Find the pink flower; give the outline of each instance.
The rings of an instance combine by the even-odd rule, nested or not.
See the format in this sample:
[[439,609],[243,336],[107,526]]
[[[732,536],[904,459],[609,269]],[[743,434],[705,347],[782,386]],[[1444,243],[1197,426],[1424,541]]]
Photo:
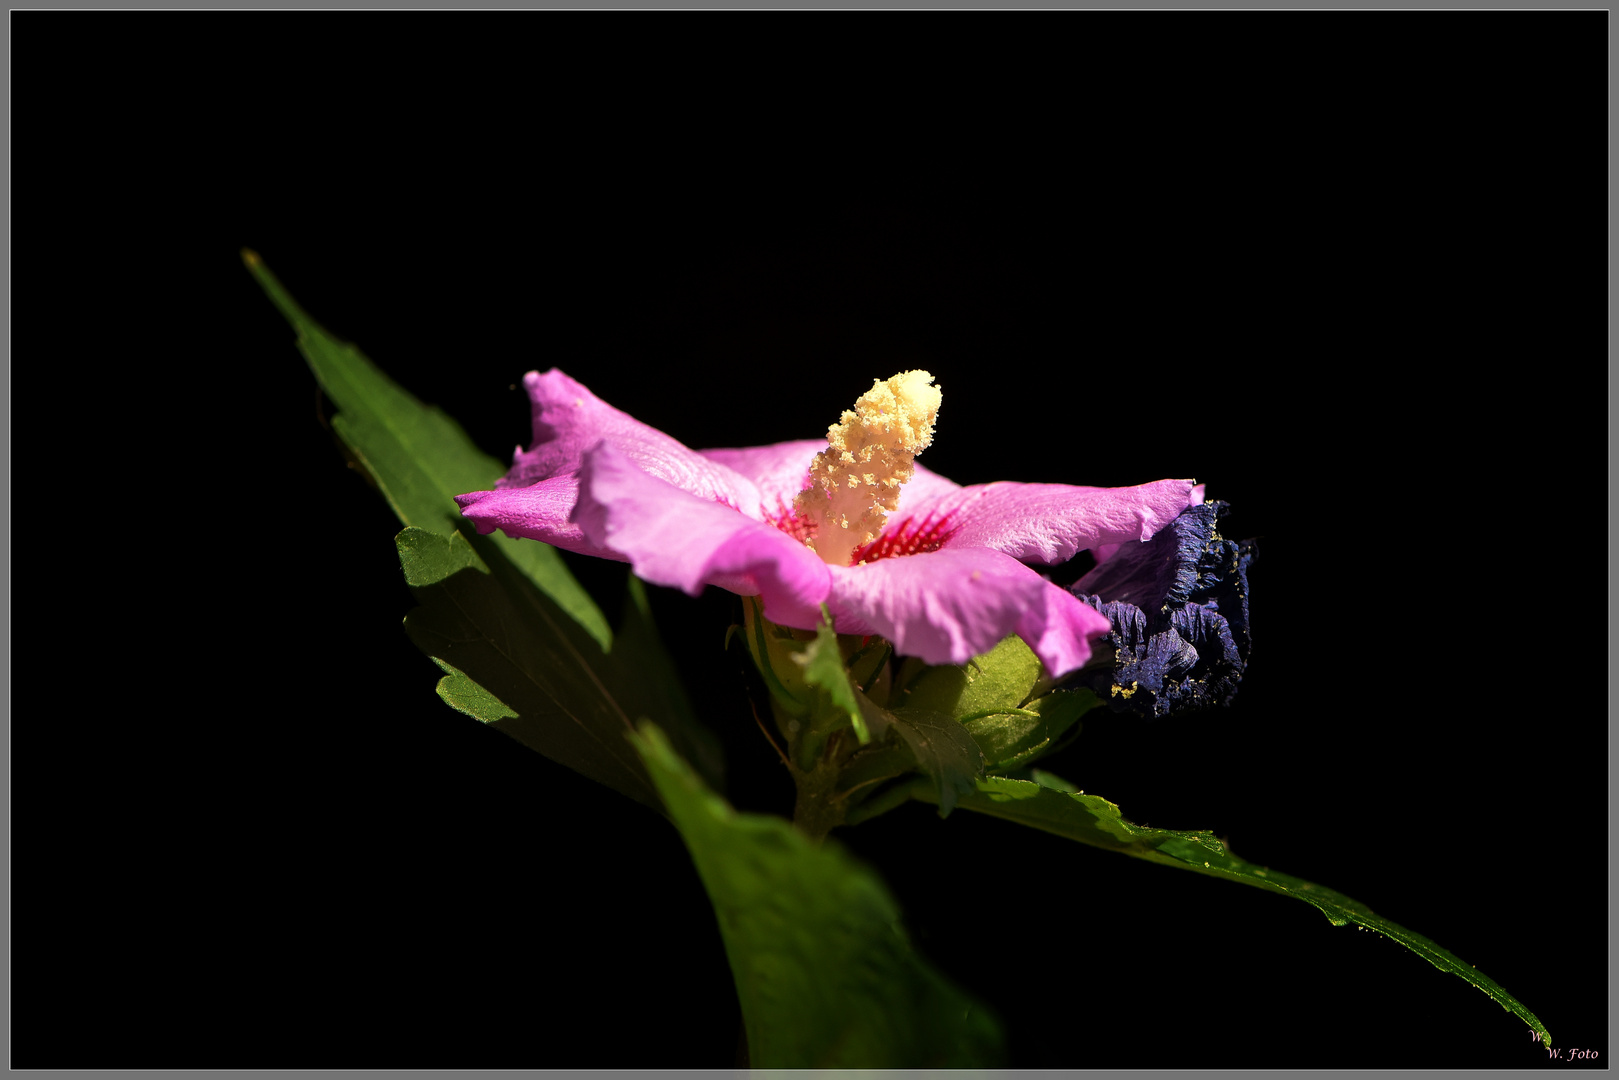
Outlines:
[[557,369],[524,377],[533,405],[533,442],[493,490],[457,496],[462,512],[484,534],[496,529],[580,553],[628,562],[642,579],[697,594],[707,584],[761,599],[766,618],[782,626],[811,629],[827,604],[837,632],[882,635],[903,655],[914,655],[931,664],[963,663],[1016,632],[1057,677],[1076,669],[1090,659],[1090,641],[1110,632],[1109,620],[1023,563],[1061,564],[1081,550],[1148,540],[1196,499],[1191,480],[1163,480],[1125,489],[1003,482],[963,487],[917,465],[876,539],[855,548],[847,565],[831,565],[807,544],[817,533],[797,501],[827,440],[805,440],[759,447],[697,451],[613,408]]

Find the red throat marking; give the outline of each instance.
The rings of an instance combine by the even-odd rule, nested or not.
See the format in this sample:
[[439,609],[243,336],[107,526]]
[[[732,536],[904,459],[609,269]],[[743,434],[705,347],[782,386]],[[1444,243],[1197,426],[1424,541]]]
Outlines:
[[767,523],[802,543],[814,537],[816,533],[816,523],[809,517],[803,514],[793,505],[787,503],[778,497],[776,509],[772,512],[766,512],[765,519]]
[[942,547],[957,530],[951,515],[939,517],[931,515],[919,522],[911,518],[885,529],[881,536],[852,552],[850,566],[881,559],[933,552]]

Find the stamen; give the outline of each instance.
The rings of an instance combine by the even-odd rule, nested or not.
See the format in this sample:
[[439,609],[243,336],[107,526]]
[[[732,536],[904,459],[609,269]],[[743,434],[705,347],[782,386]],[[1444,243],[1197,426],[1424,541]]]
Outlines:
[[875,384],[828,432],[828,449],[818,454],[810,468],[809,486],[797,496],[793,508],[814,525],[813,536],[805,541],[827,564],[850,565],[855,550],[874,541],[882,532],[888,514],[897,507],[901,486],[914,475],[914,457],[930,444],[942,396],[928,371],[912,370]]

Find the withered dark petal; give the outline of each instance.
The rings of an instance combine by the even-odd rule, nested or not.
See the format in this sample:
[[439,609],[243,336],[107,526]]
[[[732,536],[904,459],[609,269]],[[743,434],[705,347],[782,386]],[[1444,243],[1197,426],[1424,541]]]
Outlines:
[[1219,535],[1218,522],[1229,510],[1227,503],[1215,502],[1191,507],[1149,541],[1125,545],[1071,587],[1077,597],[1109,619],[1112,629],[1106,640],[1115,650],[1112,664],[1087,668],[1076,677],[1115,708],[1154,717],[1231,703],[1251,652],[1247,572],[1254,555],[1254,541],[1233,542]]

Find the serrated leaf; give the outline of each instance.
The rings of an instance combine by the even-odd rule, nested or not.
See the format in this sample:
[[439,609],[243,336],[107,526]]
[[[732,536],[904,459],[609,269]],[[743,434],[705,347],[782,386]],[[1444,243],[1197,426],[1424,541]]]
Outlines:
[[738,813],[704,787],[655,726],[644,725],[633,741],[688,848],[715,909],[742,1008],[750,1065],[755,1068],[937,1068],[993,1066],[1003,1059],[1001,1030],[986,1009],[944,979],[916,953],[902,930],[899,909],[879,878],[830,839],[818,848],[782,818]]
[[1028,779],[1042,786],[1059,792],[1070,793],[1081,793],[1081,789],[1071,782],[1055,774],[1038,769],[1029,769],[1026,776],[1017,776],[1013,778]]
[[487,576],[491,570],[460,533],[455,531],[448,538],[426,529],[412,527],[402,530],[396,537],[396,546],[407,585],[413,588],[438,584],[461,570],[470,569]]
[[438,696],[454,709],[483,722],[492,723],[509,718],[516,719],[519,715],[460,670],[434,657],[434,662],[447,674],[438,683],[436,689]]
[[662,808],[638,757],[624,740],[637,717],[614,694],[629,685],[587,633],[542,595],[536,603],[519,603],[458,531],[447,538],[421,528],[406,528],[395,538],[407,579],[421,606],[407,615],[404,628],[414,644],[452,675],[453,707],[495,727],[542,754],[661,812]]
[[985,762],[983,755],[970,733],[954,718],[924,708],[909,706],[888,713],[892,726],[911,751],[939,808],[940,817],[948,816],[960,795],[975,791],[975,782],[983,773]]
[[1048,753],[1062,736],[1068,733],[1082,714],[1100,702],[1088,688],[1072,691],[1055,691],[1028,703],[1022,708],[964,719],[962,723],[978,745],[991,769],[1011,769],[1020,767]]
[[[860,744],[868,743],[871,737],[842,657],[837,636],[824,620],[816,629],[816,637],[792,656],[802,669],[805,683],[824,692],[833,708],[820,711],[840,728],[845,720],[853,728]],[[831,732],[815,730],[814,735],[821,741]]]
[[[426,406],[384,374],[352,344],[338,341],[306,314],[254,252],[243,251],[243,261],[273,303],[297,332],[297,345],[327,397],[339,409],[331,424],[353,462],[384,496],[403,525],[421,527],[446,536],[465,524],[453,499],[455,495],[488,488],[507,471],[501,463],[479,450],[458,423],[435,407]],[[603,649],[609,648],[613,635],[599,608],[572,576],[553,547],[537,542],[492,534],[477,541],[481,550],[499,552],[536,588],[589,633]]]
[[[860,745],[869,744],[874,734],[880,736],[886,729],[886,717],[859,691],[850,674],[845,652],[855,639],[840,641],[825,617],[813,632],[783,628],[765,620],[758,598],[748,597],[744,603],[744,622],[740,634],[771,694],[772,706],[789,740],[789,755],[803,771],[812,771],[828,740],[836,731],[852,728]],[[883,650],[852,651],[874,675],[876,664],[885,656]]]
[[638,759],[623,742],[635,719],[658,717],[673,729],[678,749],[700,763],[705,780],[717,786],[723,777],[723,754],[716,738],[698,722],[668,656],[663,651],[640,582],[630,576],[624,625],[611,653],[603,656],[591,638],[543,595],[513,591],[458,532],[446,539],[425,529],[407,528],[395,538],[406,579],[422,606],[409,613],[404,625],[413,642],[448,674],[438,685],[439,696],[455,709],[495,727],[558,762],[662,812]]
[[[1441,969],[1464,979],[1526,1022],[1549,1047],[1552,1039],[1536,1016],[1488,977],[1427,938],[1379,916],[1361,903],[1327,888],[1236,858],[1211,832],[1166,830],[1139,826],[1126,820],[1116,805],[1100,797],[1059,789],[1058,785],[1072,787],[1057,779],[1052,787],[1038,781],[1047,775],[1035,770],[1033,780],[987,776],[959,800],[962,807],[1031,826],[1084,843],[1155,862],[1237,882],[1302,900],[1318,908],[1335,926],[1353,923],[1399,942]],[[925,801],[937,801],[932,788],[920,781],[912,785],[912,796]]]

